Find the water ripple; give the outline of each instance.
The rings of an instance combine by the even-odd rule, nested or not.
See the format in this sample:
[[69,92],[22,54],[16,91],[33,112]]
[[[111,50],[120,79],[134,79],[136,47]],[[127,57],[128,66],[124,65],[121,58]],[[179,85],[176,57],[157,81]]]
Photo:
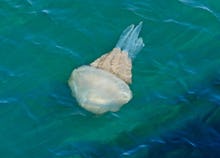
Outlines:
[[207,28],[199,26],[197,26],[191,23],[185,22],[181,21],[183,22],[173,19],[166,19],[164,20],[163,21],[163,22],[168,23],[172,23],[182,26],[186,27],[190,29],[197,30],[201,30],[206,32],[210,32],[207,30]]
[[180,2],[186,5],[190,6],[194,8],[198,8],[203,10],[207,12],[212,14],[215,18],[217,18],[218,21],[220,21],[220,13],[217,13],[214,11],[209,7],[205,5],[200,2],[192,0],[177,0]]
[[55,45],[56,48],[60,49],[60,50],[69,54],[73,56],[78,58],[82,58],[79,53],[74,52],[70,49],[66,47],[59,45]]
[[7,104],[14,102],[16,102],[17,99],[12,97],[8,97],[10,98],[0,98],[0,105]]
[[4,67],[0,67],[0,72],[1,76],[5,76],[4,75],[9,77],[13,77],[16,76],[16,73]]
[[[142,19],[143,19],[154,22],[159,22],[159,20],[155,18],[151,17],[153,16],[149,16],[145,13],[148,12],[146,13],[152,14],[153,12],[151,9],[151,7],[147,7],[145,6],[141,7],[139,8],[138,6],[131,4],[126,4],[126,9],[130,11],[135,15],[141,18]],[[140,8],[141,8],[142,12],[146,12],[144,13],[140,13]]]

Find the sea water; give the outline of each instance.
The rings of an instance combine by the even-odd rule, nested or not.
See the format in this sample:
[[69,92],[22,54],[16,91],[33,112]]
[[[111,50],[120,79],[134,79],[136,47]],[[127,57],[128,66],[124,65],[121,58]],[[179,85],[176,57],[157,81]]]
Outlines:
[[[160,157],[156,154],[163,149],[163,144],[172,146],[176,144],[168,135],[177,136],[181,145],[187,144],[182,150],[170,147],[170,151],[177,155],[185,151],[186,157],[192,156],[191,147],[200,158],[206,154],[213,154],[213,148],[206,148],[206,152],[198,152],[199,142],[187,131],[193,127],[187,124],[191,122],[196,123],[195,130],[204,131],[213,131],[214,129],[203,123],[219,124],[219,118],[220,84],[220,1],[214,0],[142,0],[138,1],[126,0],[113,0],[109,1],[93,0],[61,0],[0,0],[0,7],[0,142],[0,157],[11,158],[21,157],[25,158],[72,157],[138,157]],[[145,47],[136,57],[133,63],[133,82],[131,86],[133,93],[133,99],[118,112],[101,115],[95,115],[88,112],[79,107],[76,101],[71,95],[67,82],[72,70],[79,66],[88,64],[98,57],[112,49],[115,45],[122,31],[131,24],[137,24],[143,20],[143,26],[141,34],[145,43]],[[205,138],[206,134],[197,139],[207,142],[219,145],[218,132],[215,128],[215,139]],[[174,134],[173,131],[181,131],[186,127],[185,134]]]

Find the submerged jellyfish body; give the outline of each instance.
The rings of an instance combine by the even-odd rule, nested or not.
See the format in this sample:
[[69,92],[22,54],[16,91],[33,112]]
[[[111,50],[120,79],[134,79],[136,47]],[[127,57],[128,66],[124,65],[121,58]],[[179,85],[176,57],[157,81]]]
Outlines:
[[71,89],[73,95],[76,99],[81,107],[93,113],[98,114],[102,114],[109,111],[113,112],[117,111],[132,98],[132,93],[128,85],[132,83],[132,60],[136,55],[144,46],[142,38],[138,38],[142,25],[141,21],[136,27],[133,25],[128,26],[122,33],[120,37],[118,42],[111,52],[104,54],[89,65],[85,66],[85,65],[73,70],[68,83]]

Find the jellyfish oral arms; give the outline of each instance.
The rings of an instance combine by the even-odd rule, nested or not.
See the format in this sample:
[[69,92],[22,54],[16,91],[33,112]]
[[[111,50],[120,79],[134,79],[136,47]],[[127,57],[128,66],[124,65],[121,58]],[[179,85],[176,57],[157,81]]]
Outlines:
[[112,51],[103,55],[97,59],[89,65],[84,65],[80,67],[73,70],[69,79],[68,83],[71,89],[73,95],[76,99],[80,106],[89,111],[96,114],[102,114],[109,111],[115,112],[119,110],[122,106],[130,101],[132,97],[132,93],[130,89],[128,84],[132,84],[132,61],[136,55],[144,46],[142,38],[138,38],[142,25],[141,21],[136,27],[133,25],[128,26],[122,33],[115,47]]
[[115,47],[121,49],[123,52],[127,52],[130,58],[133,59],[136,57],[137,53],[141,52],[139,51],[146,45],[143,43],[143,39],[140,37],[138,37],[142,27],[142,22],[141,22],[135,27],[133,24],[129,26],[124,30],[120,36],[120,37]]

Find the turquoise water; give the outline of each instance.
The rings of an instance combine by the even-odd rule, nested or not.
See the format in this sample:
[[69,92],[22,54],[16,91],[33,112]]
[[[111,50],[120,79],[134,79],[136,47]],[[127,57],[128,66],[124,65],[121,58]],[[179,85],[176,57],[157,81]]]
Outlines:
[[[17,157],[37,158],[60,157],[151,157],[152,150],[146,140],[158,142],[162,142],[160,136],[168,131],[182,128],[186,122],[197,119],[206,118],[210,124],[219,123],[219,115],[220,90],[219,86],[220,70],[220,2],[216,0],[147,0],[143,1],[121,0],[104,1],[78,0],[71,1],[67,0],[60,1],[56,0],[1,0],[0,5],[0,105],[0,157],[12,158]],[[121,32],[132,23],[136,24],[143,20],[142,36],[146,45],[142,51],[138,54],[133,63],[133,82],[131,86],[134,98],[117,113],[109,113],[98,116],[87,112],[78,106],[77,102],[71,95],[67,82],[72,70],[81,65],[89,63],[101,55],[111,50],[116,43]],[[175,151],[176,154],[184,151]]]

